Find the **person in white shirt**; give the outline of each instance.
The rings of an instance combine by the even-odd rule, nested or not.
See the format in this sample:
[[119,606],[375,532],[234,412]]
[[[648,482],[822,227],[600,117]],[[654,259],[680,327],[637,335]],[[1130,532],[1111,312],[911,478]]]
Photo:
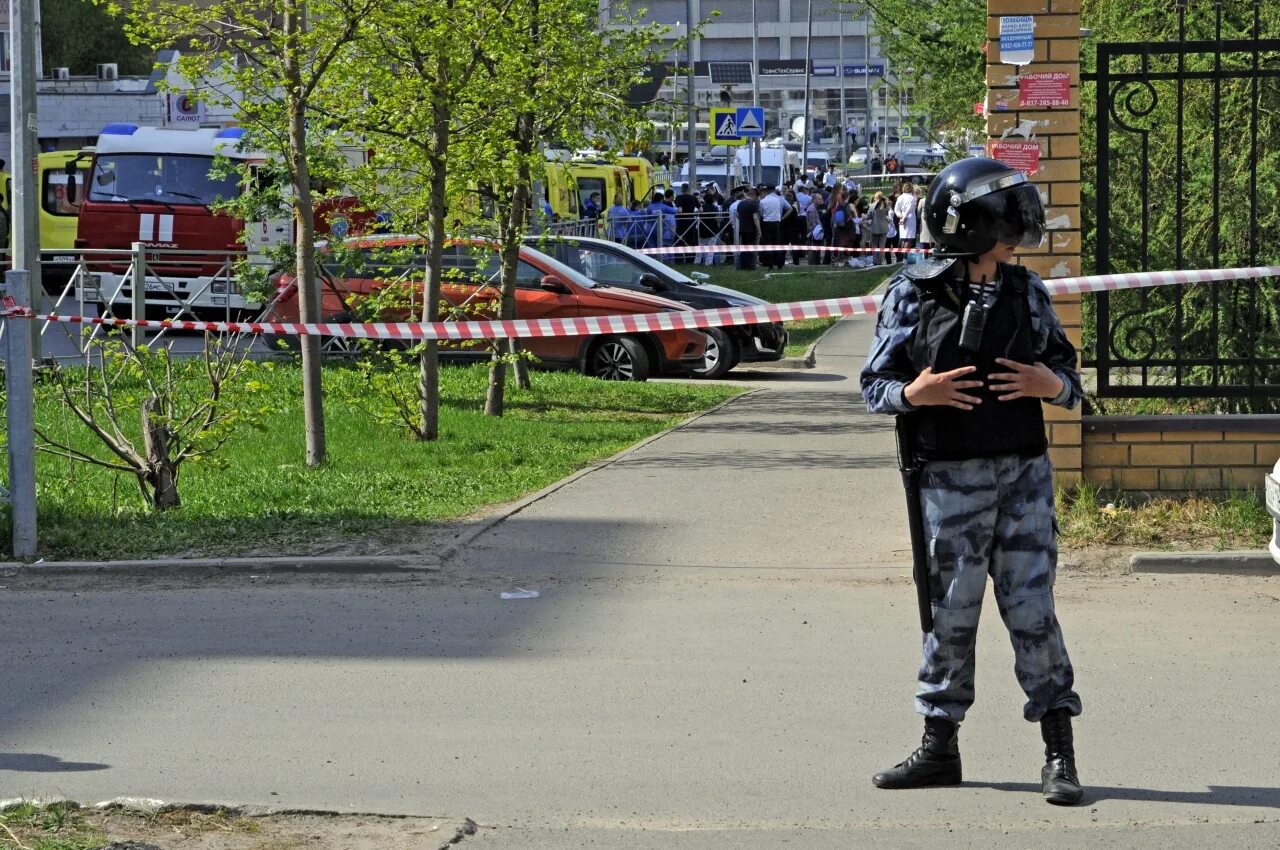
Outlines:
[[916,188],[911,182],[903,182],[902,191],[898,198],[894,209],[899,225],[898,229],[899,247],[904,248],[914,248],[917,235],[917,214],[918,198],[916,194]]
[[797,213],[802,216],[806,214],[809,206],[812,202],[812,196],[802,183],[798,182],[796,186],[795,192],[797,203]]
[[933,242],[933,238],[928,227],[927,221],[924,215],[925,201],[923,197],[920,197],[917,204],[918,241],[917,242],[918,247],[925,249],[930,248]]
[[[793,212],[792,206],[774,187],[761,187],[759,201],[761,224],[761,245],[776,245],[783,244],[781,237],[781,222],[784,216]],[[770,251],[761,253],[761,265],[767,268],[780,268],[784,265],[785,253],[777,251]]]
[[823,176],[824,187],[830,192],[830,190],[834,189],[838,181],[834,164],[828,162],[828,170]]
[[[737,216],[737,209],[744,197],[744,191],[743,187],[736,187],[731,194],[732,199],[728,207],[728,216],[732,227],[733,239],[733,244],[738,245],[742,244],[740,225]],[[742,269],[742,252],[734,252],[733,259],[735,268]]]

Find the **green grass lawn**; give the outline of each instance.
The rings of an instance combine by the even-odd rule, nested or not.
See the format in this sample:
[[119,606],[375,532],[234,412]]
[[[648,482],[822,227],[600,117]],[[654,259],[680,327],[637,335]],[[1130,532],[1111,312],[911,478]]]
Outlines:
[[[696,267],[697,271],[707,271],[711,276],[709,282],[744,292],[774,303],[860,296],[871,292],[886,278],[901,266],[881,266],[863,270],[855,270],[845,267],[787,266],[781,271],[767,270],[741,271],[730,266]],[[786,351],[788,357],[802,357],[807,347],[838,320],[833,318],[796,321],[786,323],[790,338]],[[688,268],[681,267],[687,274]]]
[[[214,457],[226,465],[190,462],[181,468],[181,508],[161,514],[149,513],[142,505],[134,476],[42,454],[37,459],[42,557],[112,559],[165,555],[228,555],[250,551],[286,554],[317,551],[321,544],[467,516],[488,506],[517,499],[743,391],[735,387],[684,382],[610,383],[568,373],[534,372],[531,391],[508,390],[507,416],[486,418],[482,412],[486,367],[442,367],[441,440],[420,444],[392,426],[376,425],[365,412],[329,398],[326,407],[329,465],[315,470],[305,467],[300,373],[292,364],[271,364],[255,378],[268,384],[263,398],[272,409],[263,430],[243,429]],[[37,421],[57,434],[72,434],[81,447],[95,445],[85,430],[54,402],[38,404]],[[331,367],[324,373],[327,388],[362,380],[356,369]]]

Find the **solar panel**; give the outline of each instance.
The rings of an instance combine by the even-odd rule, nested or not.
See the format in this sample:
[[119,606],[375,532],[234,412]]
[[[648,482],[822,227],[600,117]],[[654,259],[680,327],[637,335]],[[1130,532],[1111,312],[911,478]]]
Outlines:
[[712,85],[725,85],[748,84],[752,83],[752,67],[750,62],[717,62],[713,61],[708,63]]

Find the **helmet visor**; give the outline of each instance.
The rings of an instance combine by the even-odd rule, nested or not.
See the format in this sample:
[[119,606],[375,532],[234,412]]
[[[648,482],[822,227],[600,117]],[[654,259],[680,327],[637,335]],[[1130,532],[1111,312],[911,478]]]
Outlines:
[[1016,245],[1023,248],[1038,248],[1043,242],[1046,228],[1044,212],[1038,191],[1032,184],[1026,183],[989,196],[996,202],[995,217],[992,223],[995,237],[1001,243]]

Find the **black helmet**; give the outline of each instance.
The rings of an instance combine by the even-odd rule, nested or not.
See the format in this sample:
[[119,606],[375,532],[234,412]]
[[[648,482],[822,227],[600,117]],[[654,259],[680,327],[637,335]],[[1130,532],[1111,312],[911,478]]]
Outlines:
[[1033,248],[1042,244],[1045,230],[1045,215],[1039,192],[1022,173],[999,161],[981,157],[971,157],[957,161],[940,171],[930,184],[925,205],[925,216],[931,236],[940,249],[935,255],[944,257],[975,256],[989,251],[999,242]]

